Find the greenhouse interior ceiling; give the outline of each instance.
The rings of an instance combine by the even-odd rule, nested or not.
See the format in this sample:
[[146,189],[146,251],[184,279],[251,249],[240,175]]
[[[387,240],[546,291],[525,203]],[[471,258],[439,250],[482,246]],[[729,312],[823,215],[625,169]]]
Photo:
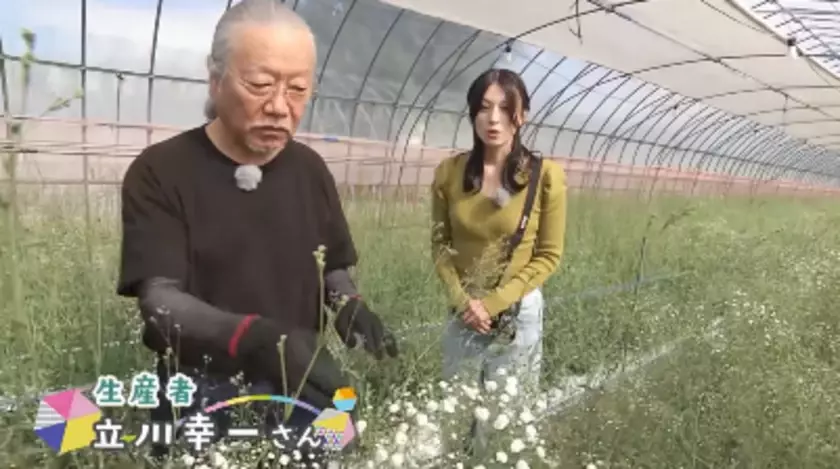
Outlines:
[[[672,0],[286,0],[308,21],[316,36],[318,48],[317,93],[303,122],[302,137],[317,143],[343,183],[403,185],[424,182],[441,156],[471,145],[472,132],[466,111],[466,86],[488,67],[506,67],[521,73],[533,98],[525,142],[545,155],[624,172],[653,167],[668,171],[765,181],[791,181],[809,186],[840,187],[840,3],[832,1]],[[78,98],[32,127],[27,153],[39,153],[40,167],[33,162],[30,171],[42,178],[93,177],[70,157],[97,158],[101,164],[122,167],[147,144],[204,121],[202,111],[207,92],[205,62],[214,25],[231,0],[0,0],[4,115],[37,116],[58,100],[78,94]],[[21,64],[27,48],[19,32],[24,28],[36,33],[30,91],[23,100]]]

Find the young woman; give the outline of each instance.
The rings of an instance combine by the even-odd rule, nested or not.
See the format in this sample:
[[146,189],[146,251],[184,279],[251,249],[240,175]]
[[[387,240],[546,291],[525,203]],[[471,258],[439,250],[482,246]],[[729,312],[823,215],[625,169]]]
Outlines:
[[[520,75],[508,70],[492,68],[479,76],[469,88],[467,96],[474,137],[473,150],[446,159],[436,167],[433,184],[433,228],[432,245],[437,273],[446,287],[454,316],[447,327],[443,341],[444,361],[443,368],[444,380],[461,373],[463,378],[483,382],[494,379],[501,368],[519,378],[518,392],[535,391],[539,380],[542,344],[544,300],[540,288],[559,265],[564,246],[566,207],[565,173],[559,164],[541,158],[523,146],[519,134],[530,107],[529,96]],[[510,257],[505,256],[506,244],[517,231],[526,203],[528,187],[536,175],[532,208],[524,224],[524,230]],[[510,320],[512,334],[501,333],[497,325],[506,319]]]

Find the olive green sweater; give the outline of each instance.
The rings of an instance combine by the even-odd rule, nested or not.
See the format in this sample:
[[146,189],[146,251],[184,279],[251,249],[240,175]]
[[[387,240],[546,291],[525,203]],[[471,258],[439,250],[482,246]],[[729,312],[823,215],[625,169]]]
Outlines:
[[[525,233],[516,249],[509,265],[502,265],[500,248],[502,240],[514,233],[523,209],[527,188],[518,192],[501,208],[491,199],[479,192],[468,194],[463,191],[462,184],[467,154],[462,154],[445,159],[436,167],[432,187],[433,191],[432,216],[433,220],[432,249],[437,273],[446,286],[451,306],[462,310],[470,299],[480,299],[491,316],[496,316],[533,290],[540,287],[558,267],[564,249],[566,209],[566,184],[564,171],[558,163],[548,160],[543,161],[540,177],[540,183]],[[504,274],[497,288],[492,285],[502,271]]]

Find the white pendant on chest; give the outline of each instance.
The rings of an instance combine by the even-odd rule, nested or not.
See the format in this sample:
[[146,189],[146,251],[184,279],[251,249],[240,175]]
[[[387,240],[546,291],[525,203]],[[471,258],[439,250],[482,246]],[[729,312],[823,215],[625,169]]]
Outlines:
[[234,174],[234,179],[235,177],[237,187],[244,191],[249,192],[257,188],[262,179],[262,171],[258,166],[251,164],[243,165],[238,166]]
[[494,196],[492,198],[497,207],[502,208],[508,204],[511,198],[511,193],[501,186],[496,189]]

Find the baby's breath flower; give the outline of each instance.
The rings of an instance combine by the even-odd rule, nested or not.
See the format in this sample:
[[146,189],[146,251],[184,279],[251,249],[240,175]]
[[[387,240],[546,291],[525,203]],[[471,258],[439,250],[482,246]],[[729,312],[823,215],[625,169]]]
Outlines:
[[405,461],[405,456],[401,453],[395,453],[391,456],[390,460],[394,468],[402,468]]
[[355,427],[359,434],[363,433],[364,431],[367,427],[367,422],[364,420],[359,420],[358,422],[357,420]]
[[515,469],[530,469],[530,466],[524,460],[520,459],[521,460],[518,460],[515,466]]
[[389,455],[387,451],[382,447],[381,446],[376,449],[375,456],[376,462],[382,463],[389,459]]
[[511,443],[510,451],[515,454],[517,454],[524,450],[525,446],[524,442],[520,439],[516,437]]
[[496,430],[502,430],[507,427],[510,422],[510,419],[504,414],[500,414],[496,419],[493,425]]
[[427,412],[433,413],[437,411],[439,407],[439,405],[437,401],[433,400],[429,400],[426,404],[426,408]]
[[537,440],[538,434],[538,432],[534,425],[529,424],[525,428],[526,437],[529,442],[533,442]]
[[534,415],[530,412],[530,410],[526,408],[522,411],[520,415],[520,419],[523,423],[528,424],[534,421],[535,419]]
[[496,453],[496,461],[503,464],[507,462],[508,458],[507,454],[501,451],[500,451]]
[[404,446],[407,444],[408,440],[408,436],[402,431],[398,431],[395,436],[394,440],[396,445],[400,446]]
[[449,396],[444,400],[443,405],[443,409],[446,413],[450,413],[451,414],[455,412],[457,403],[457,399],[452,396]]
[[490,414],[489,410],[484,407],[480,406],[475,409],[474,414],[475,418],[482,422],[487,421],[490,415]]

